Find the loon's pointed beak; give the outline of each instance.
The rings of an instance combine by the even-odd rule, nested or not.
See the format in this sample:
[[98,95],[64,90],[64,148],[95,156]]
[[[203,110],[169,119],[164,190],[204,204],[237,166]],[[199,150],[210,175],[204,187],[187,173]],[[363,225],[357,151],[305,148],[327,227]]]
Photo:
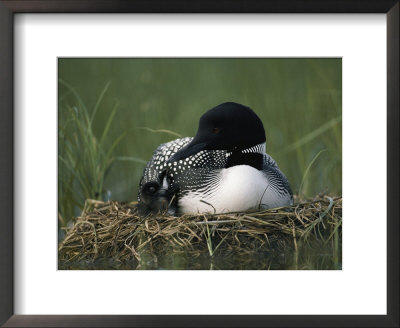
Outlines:
[[176,162],[182,160],[203,150],[205,150],[207,143],[203,142],[198,143],[194,138],[191,142],[168,159],[167,163]]

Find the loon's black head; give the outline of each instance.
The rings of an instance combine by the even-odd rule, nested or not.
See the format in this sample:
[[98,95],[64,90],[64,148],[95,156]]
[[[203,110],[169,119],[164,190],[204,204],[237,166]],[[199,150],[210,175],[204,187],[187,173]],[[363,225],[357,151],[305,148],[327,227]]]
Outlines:
[[200,119],[199,126],[197,133],[193,140],[186,146],[172,156],[168,162],[174,162],[185,158],[203,150],[226,150],[230,152],[237,150],[243,150],[262,143],[266,142],[265,131],[262,122],[252,109],[243,105],[232,102],[226,102],[215,107],[206,112]]

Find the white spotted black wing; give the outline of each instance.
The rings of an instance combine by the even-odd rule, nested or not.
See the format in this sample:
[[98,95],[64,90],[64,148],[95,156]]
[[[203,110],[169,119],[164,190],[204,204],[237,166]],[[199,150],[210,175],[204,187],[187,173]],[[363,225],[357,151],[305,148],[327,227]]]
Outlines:
[[207,193],[208,190],[212,189],[214,185],[218,183],[219,178],[218,174],[219,170],[225,167],[227,160],[227,151],[221,150],[201,151],[182,160],[171,163],[167,163],[168,159],[178,151],[188,144],[194,138],[190,137],[177,139],[159,146],[155,151],[152,158],[147,164],[140,182],[138,198],[139,202],[141,201],[141,192],[142,186],[148,182],[154,181],[161,185],[163,184],[162,178],[166,177],[169,188],[178,190],[178,198],[193,190]]
[[201,151],[189,157],[167,165],[169,165],[167,173],[168,183],[172,186],[176,185],[179,191],[178,196],[179,198],[192,191],[196,191],[197,193],[206,195],[214,189],[218,184],[221,178],[220,173],[221,169],[225,168],[227,161],[227,151],[223,150],[209,150],[205,151]]

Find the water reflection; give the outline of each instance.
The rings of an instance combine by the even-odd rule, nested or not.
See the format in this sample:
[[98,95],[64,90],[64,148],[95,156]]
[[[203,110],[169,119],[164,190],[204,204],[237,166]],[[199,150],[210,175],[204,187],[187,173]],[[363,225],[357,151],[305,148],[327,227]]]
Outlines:
[[126,262],[122,262],[113,258],[100,258],[93,261],[84,261],[63,263],[59,262],[59,269],[64,270],[342,270],[342,265],[341,244],[340,249],[336,249],[330,245],[323,247],[316,248],[309,245],[303,245],[296,251],[276,251],[272,250],[268,251],[263,250],[235,256],[236,254],[221,252],[211,258],[207,252],[175,252],[158,257],[154,255],[143,254],[140,263],[134,260]]

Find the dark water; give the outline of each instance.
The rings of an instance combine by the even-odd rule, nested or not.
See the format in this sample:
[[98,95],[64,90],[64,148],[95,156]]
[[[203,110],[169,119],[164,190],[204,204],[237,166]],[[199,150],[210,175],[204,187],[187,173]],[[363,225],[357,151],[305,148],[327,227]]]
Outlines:
[[285,251],[278,251],[274,250],[266,251],[256,251],[243,255],[234,256],[236,254],[220,252],[212,257],[206,252],[180,252],[176,252],[162,256],[148,255],[142,256],[140,263],[135,260],[124,262],[111,258],[101,258],[91,261],[80,261],[64,263],[60,261],[59,265],[59,269],[64,270],[342,270],[342,262],[341,247],[336,250],[330,245],[316,248],[310,245],[305,245],[299,248],[297,252],[295,250]]

